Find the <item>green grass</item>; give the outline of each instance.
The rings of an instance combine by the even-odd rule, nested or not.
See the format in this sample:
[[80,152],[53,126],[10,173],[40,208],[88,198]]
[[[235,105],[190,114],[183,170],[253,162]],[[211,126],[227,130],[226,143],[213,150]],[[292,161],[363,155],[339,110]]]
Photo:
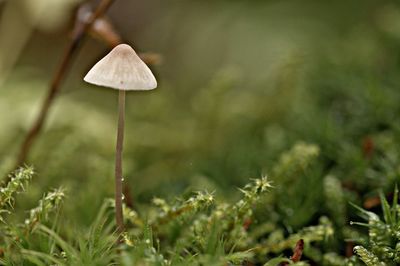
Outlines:
[[[151,93],[127,94],[127,118],[124,163],[125,184],[130,190],[124,210],[127,231],[122,244],[118,245],[114,218],[113,179],[117,96],[114,92],[90,87],[82,82],[83,74],[93,62],[104,54],[105,48],[91,40],[85,43],[59,95],[45,127],[29,157],[29,165],[14,172],[12,181],[0,185],[0,265],[260,265],[273,266],[282,263],[294,264],[290,259],[297,241],[303,239],[305,244],[302,259],[294,265],[358,266],[367,265],[396,265],[400,263],[400,234],[398,193],[396,186],[400,180],[400,90],[399,35],[400,7],[396,1],[358,1],[317,4],[313,1],[211,1],[204,3],[171,1],[167,4],[142,4],[149,13],[120,5],[112,12],[140,12],[137,25],[110,14],[135,47],[160,52],[164,59],[162,65],[153,68],[161,87]],[[65,36],[35,32],[11,73],[0,87],[0,176],[5,176],[12,167],[19,146],[38,109],[65,41]]]

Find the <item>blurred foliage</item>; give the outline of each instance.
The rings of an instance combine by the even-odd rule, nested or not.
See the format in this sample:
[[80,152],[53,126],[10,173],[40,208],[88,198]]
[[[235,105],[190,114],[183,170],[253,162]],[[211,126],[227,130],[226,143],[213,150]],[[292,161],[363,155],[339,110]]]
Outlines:
[[[83,73],[109,49],[103,44],[89,38],[82,47],[68,75],[44,129],[29,158],[39,174],[31,181],[31,168],[15,172],[13,180],[1,187],[0,204],[3,231],[0,235],[0,262],[4,264],[14,260],[17,266],[22,260],[35,265],[105,265],[117,262],[124,265],[244,265],[276,265],[282,262],[290,263],[291,250],[300,237],[305,241],[303,260],[296,265],[395,265],[397,261],[397,203],[388,208],[384,198],[395,197],[392,191],[400,176],[400,74],[400,4],[391,0],[376,1],[366,0],[325,2],[306,1],[116,1],[108,15],[126,41],[140,51],[152,51],[162,54],[163,64],[152,68],[161,84],[155,92],[127,94],[127,118],[124,162],[125,184],[130,187],[133,208],[125,207],[126,222],[129,226],[124,246],[114,247],[113,202],[105,199],[113,195],[113,173],[117,97],[114,91],[91,87],[82,82]],[[46,1],[7,0],[0,3],[0,176],[6,176],[11,168],[19,145],[37,112],[68,38],[72,11],[80,1],[51,1],[51,12],[40,13]],[[348,225],[359,217],[348,201],[368,210],[360,212],[367,221],[366,228]],[[247,178],[270,175],[267,183],[263,178],[249,183]],[[26,188],[27,182],[31,183],[26,193],[14,196]],[[261,184],[272,186],[266,194]],[[375,207],[383,203],[383,210]]]
[[[398,202],[399,192],[396,186],[393,196],[393,202],[391,206],[381,191],[380,196],[383,215],[383,220],[375,213],[365,210],[355,206],[360,212],[360,214],[368,223],[351,222],[354,224],[364,226],[368,228],[368,237],[367,242],[364,238],[359,240],[359,244],[363,244],[354,247],[354,251],[366,265],[370,266],[375,265],[398,265],[400,262],[400,245],[399,238],[400,240],[399,223],[400,225],[399,216],[399,204]],[[364,245],[368,247],[368,249],[363,246]]]

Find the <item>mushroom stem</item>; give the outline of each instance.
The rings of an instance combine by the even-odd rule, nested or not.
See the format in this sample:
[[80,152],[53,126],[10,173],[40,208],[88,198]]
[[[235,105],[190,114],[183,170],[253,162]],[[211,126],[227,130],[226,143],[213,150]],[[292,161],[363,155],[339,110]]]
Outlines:
[[122,205],[122,196],[123,198],[122,190],[123,186],[122,177],[122,156],[124,136],[125,112],[125,91],[120,89],[119,94],[119,112],[118,123],[117,140],[116,149],[115,172],[115,207],[117,230],[118,234],[122,234],[124,230],[123,216]]

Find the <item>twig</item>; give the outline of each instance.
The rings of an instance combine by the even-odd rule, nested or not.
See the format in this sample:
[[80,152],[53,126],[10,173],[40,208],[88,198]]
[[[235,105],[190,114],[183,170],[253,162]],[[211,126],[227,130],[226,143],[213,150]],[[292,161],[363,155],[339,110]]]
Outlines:
[[[293,254],[290,259],[291,259],[292,262],[299,262],[301,259],[304,248],[304,241],[305,240],[301,239],[299,240],[298,240],[295,247],[293,251]],[[288,262],[284,262],[279,265],[284,266],[290,265],[289,264]]]
[[[90,34],[94,37],[105,43],[105,44],[111,48],[113,48],[118,45],[124,43],[122,36],[116,31],[110,20],[103,16],[96,19],[89,31]],[[150,65],[157,65],[161,63],[162,59],[161,55],[157,53],[142,52],[137,55],[147,64]],[[91,12],[90,8],[84,5],[80,8],[78,12],[78,16],[83,20],[87,19],[87,18]]]
[[293,256],[291,258],[292,261],[295,262],[299,262],[301,259],[304,248],[304,243],[303,239],[300,239],[296,244],[293,254]]
[[30,151],[47,118],[50,108],[52,105],[56,96],[60,89],[60,85],[75,54],[83,40],[89,28],[91,27],[95,20],[103,15],[114,1],[115,0],[102,0],[99,4],[94,12],[90,15],[89,19],[77,24],[76,22],[72,38],[65,50],[63,57],[59,66],[50,85],[46,98],[45,98],[41,108],[39,114],[34,123],[26,135],[24,140],[20,148],[14,168],[16,168],[25,162]]

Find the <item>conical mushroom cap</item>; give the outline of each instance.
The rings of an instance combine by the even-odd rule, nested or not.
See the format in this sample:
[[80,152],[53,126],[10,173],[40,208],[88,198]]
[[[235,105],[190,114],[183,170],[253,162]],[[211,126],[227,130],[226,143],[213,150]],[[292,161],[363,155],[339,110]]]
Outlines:
[[84,78],[84,81],[93,84],[101,86],[108,87],[120,90],[151,90],[157,88],[157,81],[149,68],[139,57],[133,49],[128,44],[120,44],[114,48],[111,52],[94,65]]

